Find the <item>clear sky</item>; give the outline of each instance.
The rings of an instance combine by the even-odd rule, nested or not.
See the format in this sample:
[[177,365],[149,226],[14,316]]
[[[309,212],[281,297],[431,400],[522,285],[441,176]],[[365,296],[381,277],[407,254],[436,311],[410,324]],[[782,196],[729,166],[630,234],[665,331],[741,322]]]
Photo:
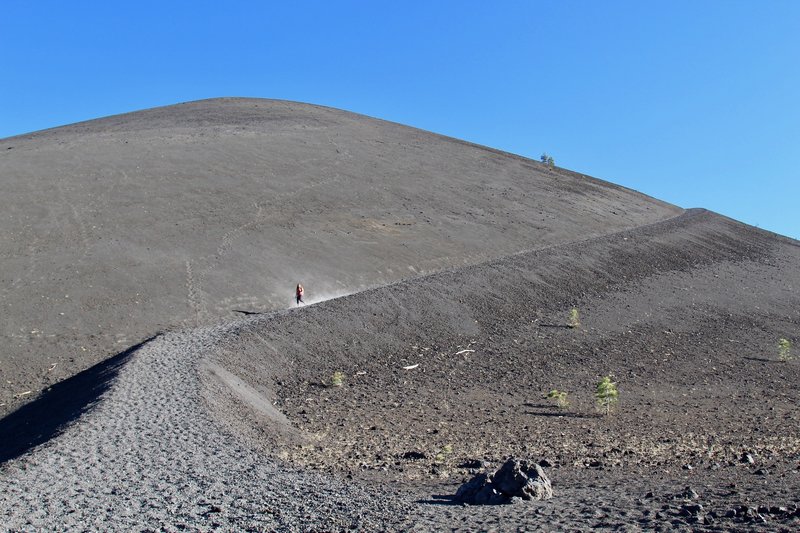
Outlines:
[[800,239],[800,0],[540,1],[234,1],[55,1],[3,0],[0,18],[0,138],[127,111],[217,96],[247,96],[295,100],[331,106],[407,124],[535,158],[546,152],[561,166],[618,183],[685,207],[705,207],[754,225]]

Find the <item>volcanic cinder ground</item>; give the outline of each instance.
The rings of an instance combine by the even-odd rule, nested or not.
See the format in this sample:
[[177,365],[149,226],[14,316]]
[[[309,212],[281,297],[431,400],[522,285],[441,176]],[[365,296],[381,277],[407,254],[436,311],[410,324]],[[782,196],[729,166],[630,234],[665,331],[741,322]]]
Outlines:
[[[601,180],[450,138],[329,108],[273,100],[215,99],[131,113],[0,140],[0,273],[0,415],[0,523],[8,530],[501,530],[675,529],[792,531],[800,528],[800,417],[797,361],[780,360],[779,338],[792,342],[788,357],[800,356],[800,243],[700,209],[685,210]],[[451,498],[460,484],[478,471],[496,469],[509,455],[544,462],[555,492],[553,500],[498,506],[462,506]],[[620,390],[619,403],[608,416],[595,409],[594,386],[603,375],[612,375]],[[544,396],[552,389],[567,391],[570,406],[559,408]],[[295,283],[305,284],[307,306],[293,306]],[[566,327],[572,308],[579,312],[580,326]]]

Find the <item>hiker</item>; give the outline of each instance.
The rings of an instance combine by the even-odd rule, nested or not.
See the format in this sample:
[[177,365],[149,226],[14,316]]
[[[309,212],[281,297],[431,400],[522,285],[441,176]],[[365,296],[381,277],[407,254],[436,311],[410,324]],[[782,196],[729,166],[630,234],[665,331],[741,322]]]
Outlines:
[[304,288],[299,282],[296,287],[296,302],[298,306],[300,303],[304,303],[302,298],[304,293]]

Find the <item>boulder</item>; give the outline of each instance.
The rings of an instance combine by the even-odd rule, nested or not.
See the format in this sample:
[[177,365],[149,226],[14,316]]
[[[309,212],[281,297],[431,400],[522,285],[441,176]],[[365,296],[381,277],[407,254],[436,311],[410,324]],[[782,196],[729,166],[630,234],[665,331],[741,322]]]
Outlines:
[[553,494],[550,481],[543,471],[542,467],[535,463],[511,458],[496,472],[490,475],[483,473],[477,475],[460,487],[455,496],[455,500],[474,505],[497,504],[511,503],[513,498],[517,498],[528,501],[550,499]]

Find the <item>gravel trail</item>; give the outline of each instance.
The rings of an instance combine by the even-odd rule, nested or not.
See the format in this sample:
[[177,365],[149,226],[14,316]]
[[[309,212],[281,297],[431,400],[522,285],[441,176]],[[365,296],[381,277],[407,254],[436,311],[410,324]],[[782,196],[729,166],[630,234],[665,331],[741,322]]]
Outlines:
[[289,470],[242,447],[236,439],[220,432],[207,416],[199,389],[198,366],[205,352],[233,326],[217,326],[185,334],[169,333],[154,339],[135,352],[101,402],[58,437],[43,446],[3,465],[0,475],[4,489],[0,497],[1,520],[5,530],[167,530],[259,530],[292,531],[356,529],[385,530],[404,515],[400,504],[384,494],[376,497],[354,487],[320,475]]

